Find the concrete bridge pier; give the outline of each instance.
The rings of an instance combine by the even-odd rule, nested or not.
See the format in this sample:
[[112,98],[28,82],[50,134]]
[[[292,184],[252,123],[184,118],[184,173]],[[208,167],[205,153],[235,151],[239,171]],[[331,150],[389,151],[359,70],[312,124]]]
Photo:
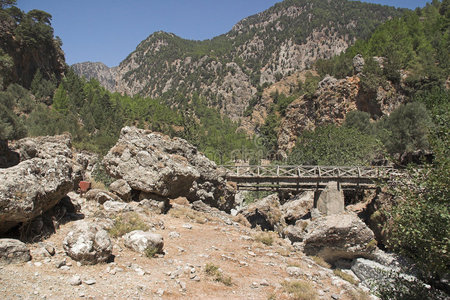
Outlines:
[[344,194],[342,190],[341,190],[337,181],[330,181],[324,190],[316,190],[314,193],[314,208],[316,208],[324,215],[329,216],[327,215],[339,214],[343,213],[345,209],[345,203]]

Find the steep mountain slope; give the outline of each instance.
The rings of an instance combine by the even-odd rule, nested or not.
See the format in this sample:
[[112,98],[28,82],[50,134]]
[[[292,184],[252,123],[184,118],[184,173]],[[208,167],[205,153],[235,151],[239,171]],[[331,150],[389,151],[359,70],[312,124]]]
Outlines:
[[391,17],[400,15],[402,11],[390,7],[343,0],[332,1],[322,0],[286,0],[257,15],[251,16],[241,21],[228,33],[206,41],[189,41],[166,32],[156,32],[143,41],[118,67],[116,91],[129,94],[140,94],[153,97],[164,97],[170,103],[182,102],[186,95],[197,93],[205,97],[209,103],[234,119],[240,118],[252,98],[257,92],[257,87],[266,83],[273,83],[294,72],[303,70],[319,58],[328,58],[340,53],[357,39],[366,37],[380,24]]
[[103,87],[110,91],[114,91],[116,86],[116,68],[110,68],[104,64],[100,62],[85,62],[81,63],[78,63],[71,66],[77,74],[83,74],[88,80],[93,78],[98,80]]

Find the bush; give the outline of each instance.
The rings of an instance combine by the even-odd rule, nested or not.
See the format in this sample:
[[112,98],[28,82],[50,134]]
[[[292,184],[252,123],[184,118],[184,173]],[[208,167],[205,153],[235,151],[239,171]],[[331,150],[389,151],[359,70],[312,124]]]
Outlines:
[[109,230],[109,234],[113,237],[120,237],[129,232],[136,230],[140,230],[147,231],[149,227],[142,219],[137,213],[128,213],[117,216],[114,221],[114,226]]
[[380,122],[379,125],[387,134],[385,135],[381,135],[383,142],[390,154],[395,154],[407,152],[412,152],[416,150],[425,149],[429,149],[429,140],[428,140],[430,129],[432,126],[431,118],[424,104],[418,102],[414,102],[401,106],[390,114],[391,115]]

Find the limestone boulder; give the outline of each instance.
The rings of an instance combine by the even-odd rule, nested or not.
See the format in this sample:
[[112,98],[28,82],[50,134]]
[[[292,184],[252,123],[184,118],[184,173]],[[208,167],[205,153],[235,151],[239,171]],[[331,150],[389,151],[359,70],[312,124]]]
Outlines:
[[140,253],[144,253],[148,249],[155,249],[155,252],[158,253],[162,251],[164,244],[162,236],[158,234],[150,232],[145,232],[141,230],[136,230],[126,234],[123,238],[125,246],[135,251]]
[[57,155],[46,159],[37,157],[24,161],[15,166],[5,169],[0,169],[0,233],[6,231],[19,223],[28,222],[47,211],[56,205],[67,193],[73,189],[72,164],[70,160],[65,156]]
[[252,227],[260,226],[264,230],[279,231],[280,233],[286,224],[284,220],[278,195],[276,194],[272,194],[250,205],[242,211],[242,215],[248,220]]
[[72,158],[73,154],[71,148],[71,134],[62,134],[64,135],[48,136],[34,137],[30,137],[19,140],[15,142],[10,143],[9,147],[11,151],[13,151],[19,154],[20,160],[22,162],[34,158],[51,159],[57,156],[64,156],[68,158]]
[[314,192],[310,191],[305,192],[300,194],[296,196],[292,199],[288,201],[281,206],[281,210],[284,218],[287,224],[295,224],[296,221],[306,217],[310,212],[310,211],[314,206]]
[[0,239],[0,264],[6,264],[26,262],[31,260],[30,251],[26,245],[26,244],[18,240],[12,239]]
[[101,227],[97,224],[81,220],[74,223],[74,225],[72,229],[65,238],[63,242],[63,247],[69,257],[81,263],[90,265],[105,262],[109,260],[112,254],[112,250],[113,246],[108,233]]
[[132,211],[132,207],[127,203],[116,201],[107,201],[103,203],[103,207],[106,212],[115,213],[120,213],[125,212]]
[[125,180],[121,179],[115,181],[109,186],[109,190],[116,195],[126,202],[130,202],[132,199],[131,200],[131,195],[132,189],[131,188]]
[[164,197],[171,198],[182,196],[187,198],[191,201],[201,200],[210,205],[229,211],[234,205],[234,193],[228,188],[224,179],[225,171],[217,167],[215,163],[211,161],[186,141],[180,138],[171,138],[165,135],[132,127],[124,127],[121,131],[120,138],[114,147],[108,152],[103,161],[106,169],[112,177],[125,180],[133,190],[154,194]]
[[310,255],[319,256],[331,263],[339,259],[352,259],[360,257],[370,258],[375,250],[377,249],[374,237],[374,233],[368,228],[364,222],[360,220],[356,214],[347,213],[344,214],[321,217],[311,222],[306,228],[306,233],[303,237],[304,250],[305,254]]

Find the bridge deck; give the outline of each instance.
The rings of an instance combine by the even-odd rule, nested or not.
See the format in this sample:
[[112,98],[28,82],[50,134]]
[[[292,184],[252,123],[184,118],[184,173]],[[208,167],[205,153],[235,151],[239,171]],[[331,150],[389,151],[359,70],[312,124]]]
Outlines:
[[292,190],[321,189],[325,188],[328,182],[336,181],[342,189],[351,189],[362,188],[367,189],[376,187],[376,182],[386,180],[398,174],[398,170],[388,167],[328,166],[221,166],[227,170],[227,180],[236,182],[238,189],[249,190]]

